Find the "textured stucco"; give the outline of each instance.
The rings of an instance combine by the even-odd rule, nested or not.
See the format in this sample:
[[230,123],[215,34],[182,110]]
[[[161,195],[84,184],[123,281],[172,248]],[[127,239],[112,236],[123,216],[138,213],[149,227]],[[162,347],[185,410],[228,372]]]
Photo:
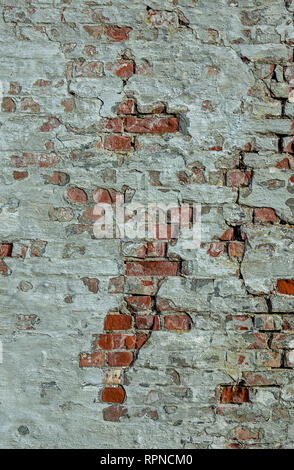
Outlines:
[[[294,281],[293,262],[294,232],[294,146],[292,141],[294,112],[293,23],[294,3],[290,0],[147,0],[84,1],[80,0],[0,0],[0,77],[3,93],[0,117],[0,150],[1,154],[0,195],[0,334],[4,357],[0,369],[0,448],[294,448]],[[125,202],[200,203],[202,207],[201,248],[186,250],[181,239],[167,240],[152,254],[144,241],[94,238],[93,234],[93,207],[97,194],[110,203],[121,193]],[[128,334],[136,337],[132,366],[111,363],[112,352],[100,350],[100,335],[113,330],[103,324],[108,313],[131,316]],[[107,386],[127,393],[123,404],[109,404],[101,392]],[[134,322],[140,313],[159,320],[158,327],[141,333]],[[130,111],[120,111],[129,100]],[[137,342],[149,338],[141,348]],[[144,129],[138,127],[144,118]]]

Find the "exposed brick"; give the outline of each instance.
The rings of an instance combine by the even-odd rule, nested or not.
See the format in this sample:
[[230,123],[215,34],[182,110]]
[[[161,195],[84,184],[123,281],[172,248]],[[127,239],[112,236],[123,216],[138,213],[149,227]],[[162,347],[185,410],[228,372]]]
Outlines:
[[[99,335],[98,344],[100,348],[104,350],[123,349],[134,349],[136,341],[136,339],[135,335],[117,334],[110,333],[108,334],[103,334]],[[129,347],[134,344],[134,347]]]
[[130,137],[125,136],[113,135],[106,135],[104,141],[104,148],[108,150],[121,151],[129,151],[131,148],[131,141]]
[[56,185],[64,186],[69,183],[70,179],[69,175],[63,172],[58,171],[54,171],[52,175],[53,176],[47,175],[43,175],[44,180],[49,183]]
[[132,319],[131,315],[115,314],[108,314],[105,320],[104,326],[105,330],[109,331],[120,330],[127,330],[131,328],[132,324]]
[[88,199],[86,192],[82,189],[78,188],[69,188],[67,191],[67,197],[71,202],[82,203],[86,203]]
[[13,256],[12,255],[13,245],[12,243],[1,243],[0,246],[0,258],[4,258]]
[[103,402],[112,403],[123,403],[125,398],[125,391],[123,387],[121,386],[117,386],[119,387],[105,387],[102,392],[101,398]]
[[220,399],[221,403],[244,403],[249,402],[249,392],[248,388],[239,386],[223,386],[221,389],[220,395]]
[[126,132],[134,133],[159,134],[172,133],[177,132],[179,127],[178,118],[174,117],[149,117],[151,118],[126,117],[124,125]]
[[135,321],[136,325],[137,328],[143,330],[152,330],[156,331],[160,330],[160,326],[159,317],[156,315],[136,315]]
[[125,351],[127,352],[109,352],[108,355],[108,360],[109,366],[114,367],[126,367],[131,365],[133,361],[133,353],[131,352]]
[[191,321],[188,315],[168,315],[164,317],[164,325],[166,329],[171,330],[177,330],[186,331],[190,330],[191,326]]
[[6,112],[11,113],[15,112],[16,108],[16,105],[13,99],[7,97],[2,100],[1,107],[2,112]]
[[109,281],[108,288],[108,292],[112,294],[114,294],[123,293],[124,289],[124,276],[120,276],[116,278],[111,278]]
[[277,282],[277,292],[281,294],[292,295],[294,295],[294,280],[292,279],[288,280],[284,279],[279,279]]
[[151,306],[151,297],[149,296],[138,296],[134,295],[132,296],[131,296],[126,299],[128,304],[132,309],[133,311],[137,312],[139,311],[150,310]]
[[109,26],[107,29],[107,35],[110,40],[115,42],[124,41],[129,39],[129,34],[132,29],[131,27],[125,26],[120,27],[118,26]]
[[126,262],[126,272],[127,276],[176,276],[180,274],[180,262],[170,261],[137,261],[133,262]]
[[115,422],[119,422],[121,417],[123,414],[125,409],[121,406],[117,405],[112,405],[103,410],[103,419],[106,421]]
[[245,246],[244,242],[239,242],[233,241],[235,242],[230,242],[228,245],[228,252],[229,256],[234,257],[242,258],[243,254],[244,254]]
[[267,223],[267,222],[271,222],[275,223],[278,220],[276,215],[274,209],[268,208],[257,208],[254,210],[255,220],[256,222]]
[[82,279],[84,284],[87,286],[89,291],[93,293],[97,293],[98,291],[99,282],[98,279],[94,278],[88,278],[86,277]]
[[127,115],[134,114],[135,112],[135,100],[131,99],[129,99],[119,105],[117,112],[119,114]]
[[236,170],[232,171],[227,172],[227,185],[233,187],[248,186],[249,183],[251,178],[251,171],[243,171]]
[[91,354],[89,353],[84,353],[80,354],[80,367],[102,367],[106,365],[106,356],[104,352],[95,352]]
[[126,80],[130,78],[133,75],[134,71],[134,66],[133,62],[122,62],[119,64],[119,68],[115,71],[116,76],[120,77],[121,79]]
[[13,174],[13,176],[15,180],[19,180],[24,179],[28,177],[28,172],[26,171],[14,171]]

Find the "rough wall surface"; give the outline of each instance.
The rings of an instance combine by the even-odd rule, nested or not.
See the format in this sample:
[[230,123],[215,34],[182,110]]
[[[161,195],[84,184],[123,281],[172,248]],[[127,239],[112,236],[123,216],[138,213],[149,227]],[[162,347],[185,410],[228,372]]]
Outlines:
[[[1,0],[0,33],[1,48],[0,73],[3,91],[0,119],[1,154],[0,221],[0,337],[3,347],[3,362],[0,366],[0,446],[14,448],[294,448],[294,287],[293,258],[294,236],[294,150],[292,141],[294,112],[293,23],[294,3],[290,0],[148,0],[147,4],[139,0]],[[172,230],[161,240],[96,239],[93,233],[95,203],[114,204],[119,194],[127,202],[202,203],[202,232],[200,248],[187,250]]]

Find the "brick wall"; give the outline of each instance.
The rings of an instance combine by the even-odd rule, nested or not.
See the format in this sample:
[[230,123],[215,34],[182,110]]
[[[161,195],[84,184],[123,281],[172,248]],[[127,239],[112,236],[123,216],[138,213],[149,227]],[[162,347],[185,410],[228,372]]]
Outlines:
[[[4,0],[1,7],[0,24],[1,51],[0,72],[2,95],[0,119],[1,154],[0,217],[0,283],[1,301],[0,337],[3,351],[0,391],[0,446],[38,448],[293,448],[294,426],[294,272],[293,268],[294,224],[294,155],[293,134],[294,110],[293,23],[294,3],[290,0],[152,0],[146,5],[139,1],[89,2],[74,0]],[[102,203],[114,208],[119,197],[124,203],[189,205],[193,217],[193,204],[201,204],[201,247],[188,250],[170,220],[167,233],[162,237],[159,224],[153,227],[155,236],[142,239],[118,238],[97,239],[94,225],[102,219],[95,206]]]

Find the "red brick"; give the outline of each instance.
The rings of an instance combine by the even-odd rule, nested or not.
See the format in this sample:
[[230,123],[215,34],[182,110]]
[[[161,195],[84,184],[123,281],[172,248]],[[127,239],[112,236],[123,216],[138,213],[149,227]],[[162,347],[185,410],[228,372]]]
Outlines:
[[110,118],[102,122],[102,131],[104,132],[110,131],[114,133],[122,133],[123,131],[123,120],[120,118]]
[[174,117],[149,117],[144,118],[130,117],[125,117],[125,131],[133,133],[156,134],[174,133],[178,131],[179,125],[178,118]]
[[122,406],[112,405],[103,410],[103,419],[106,421],[115,422],[119,422],[120,420],[120,418],[123,414],[125,409]]
[[121,330],[127,330],[131,328],[132,324],[132,319],[131,315],[115,314],[108,314],[105,320],[104,327],[104,329],[108,331]]
[[0,262],[0,273],[4,276],[8,276],[9,271],[7,266],[5,262],[1,259]]
[[82,203],[86,203],[88,199],[87,195],[85,191],[79,188],[69,188],[67,191],[67,198],[72,202]]
[[121,385],[117,387],[106,387],[103,389],[101,398],[103,402],[112,403],[123,403],[125,399],[126,394],[124,389]]
[[51,130],[60,126],[60,122],[57,118],[53,117],[52,117],[48,119],[48,121],[43,124],[40,129],[41,132],[48,132]]
[[180,274],[180,262],[168,261],[137,261],[133,262],[126,262],[126,272],[127,276],[176,276]]
[[14,166],[18,168],[21,167],[26,167],[31,165],[35,165],[41,168],[45,168],[55,166],[61,159],[57,154],[53,153],[28,153],[24,152],[21,157],[17,156],[12,156],[11,159]]
[[164,325],[166,329],[171,330],[190,330],[191,326],[191,321],[188,315],[182,314],[184,315],[169,315],[164,317]]
[[13,174],[14,179],[16,180],[20,180],[28,177],[28,172],[26,171],[14,171]]
[[249,392],[248,388],[239,386],[224,386],[221,391],[220,401],[223,403],[244,403],[249,402]]
[[146,342],[148,339],[148,335],[144,333],[140,333],[136,334],[136,343],[135,345],[136,349],[140,349]]
[[131,149],[131,141],[130,137],[125,136],[113,135],[108,135],[106,136],[105,137],[104,144],[104,148],[108,150],[127,151]]
[[8,98],[4,98],[2,102],[1,107],[2,112],[6,112],[10,113],[15,112],[16,106],[15,102],[10,98],[6,97]]
[[251,176],[251,171],[244,171],[237,170],[233,171],[229,171],[227,174],[227,182],[228,186],[233,187],[248,186]]
[[294,279],[290,280],[281,280],[281,279],[277,281],[277,292],[281,294],[292,295],[294,295]]
[[108,353],[108,360],[109,366],[114,367],[126,367],[131,365],[133,361],[133,353],[131,352],[125,351],[127,352],[112,352]]
[[84,283],[88,288],[89,291],[93,293],[97,293],[98,291],[98,285],[99,283],[98,279],[94,278],[88,278],[86,277],[82,279]]
[[47,182],[52,184],[57,185],[63,186],[69,183],[70,179],[69,175],[63,172],[58,171],[54,171],[52,176],[48,175],[43,175],[43,177]]
[[119,105],[117,113],[127,115],[134,114],[135,110],[135,100],[131,99],[128,99],[128,100],[124,102]]
[[149,296],[145,296],[141,295],[141,296],[136,295],[132,295],[126,299],[128,304],[135,312],[147,310],[150,310],[151,306],[151,297]]
[[83,26],[84,29],[88,34],[96,39],[99,39],[101,36],[103,32],[103,27],[102,25],[96,26],[90,26],[87,25]]
[[122,64],[121,62],[119,67],[115,72],[116,76],[120,77],[121,79],[126,80],[130,78],[133,75],[134,71],[134,66],[133,62],[123,62]]
[[230,257],[236,257],[240,258],[243,256],[244,252],[245,246],[244,242],[233,241],[228,244],[228,253]]
[[289,160],[288,158],[285,158],[275,164],[275,167],[280,169],[284,169],[286,170],[290,169],[290,165]]
[[211,243],[209,247],[208,252],[211,257],[217,257],[223,254],[225,250],[225,244],[221,242],[213,242],[215,243]]
[[220,238],[220,240],[224,241],[228,241],[233,240],[234,236],[234,229],[231,227],[227,229]]
[[160,330],[159,316],[155,315],[136,315],[136,320],[135,318],[136,326],[137,328],[141,330],[152,330],[156,331]]
[[2,258],[11,257],[12,255],[13,244],[11,243],[1,243],[0,246],[0,258]]
[[115,294],[119,293],[123,293],[124,289],[124,276],[120,276],[116,278],[112,278],[109,280],[108,289],[108,293]]
[[135,344],[136,343],[136,339],[135,335],[117,334],[101,334],[100,336],[99,334],[98,344],[100,348],[104,350],[123,349],[132,349],[128,346],[131,344]]
[[238,440],[252,440],[259,439],[259,432],[257,431],[251,431],[250,429],[246,428],[240,426],[240,427],[234,429],[233,432],[234,438]]
[[84,353],[80,354],[80,367],[102,367],[106,365],[106,356],[104,352],[97,352],[93,353]]
[[270,208],[257,208],[254,210],[255,218],[255,222],[260,222],[264,223],[271,222],[275,223],[278,220],[276,215],[274,209]]
[[101,188],[98,188],[93,191],[93,199],[96,204],[100,203],[109,204],[115,202],[116,198],[116,192],[114,191],[109,190]]
[[129,34],[132,29],[131,27],[123,26],[122,27],[116,26],[108,26],[107,31],[107,35],[110,40],[114,42],[129,40]]

